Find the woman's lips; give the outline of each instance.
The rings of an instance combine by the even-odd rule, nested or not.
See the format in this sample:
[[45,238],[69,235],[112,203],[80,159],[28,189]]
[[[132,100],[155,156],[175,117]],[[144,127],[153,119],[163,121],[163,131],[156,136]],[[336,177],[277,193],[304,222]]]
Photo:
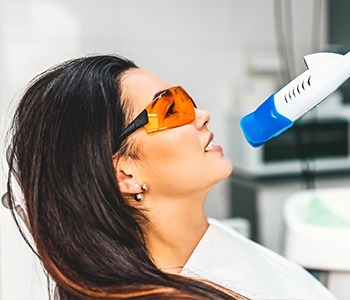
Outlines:
[[214,137],[213,133],[211,133],[209,139],[208,138],[208,143],[204,150],[206,152],[218,152],[216,151],[222,152],[223,150],[221,146],[215,144],[214,139],[213,141]]
[[212,139],[205,148],[204,151],[207,152],[214,148],[216,145]]
[[215,142],[213,141],[214,137],[213,133],[210,133],[209,140],[208,138],[208,143],[204,150],[206,152],[207,152],[214,148],[215,146]]

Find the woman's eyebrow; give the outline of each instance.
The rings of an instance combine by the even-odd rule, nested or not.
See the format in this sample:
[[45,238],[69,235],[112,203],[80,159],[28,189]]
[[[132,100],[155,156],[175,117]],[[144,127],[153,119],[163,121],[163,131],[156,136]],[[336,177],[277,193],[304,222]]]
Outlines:
[[154,94],[153,100],[154,100],[160,95],[166,91],[164,90],[162,90]]

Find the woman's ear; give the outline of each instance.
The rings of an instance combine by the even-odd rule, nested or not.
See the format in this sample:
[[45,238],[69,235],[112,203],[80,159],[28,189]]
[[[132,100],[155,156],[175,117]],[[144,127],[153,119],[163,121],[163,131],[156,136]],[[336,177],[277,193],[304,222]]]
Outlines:
[[120,158],[114,157],[113,160],[113,165],[116,178],[119,186],[119,190],[124,194],[131,194],[133,195],[138,193],[142,190],[140,186],[137,182],[135,174],[136,171],[134,161],[130,158]]

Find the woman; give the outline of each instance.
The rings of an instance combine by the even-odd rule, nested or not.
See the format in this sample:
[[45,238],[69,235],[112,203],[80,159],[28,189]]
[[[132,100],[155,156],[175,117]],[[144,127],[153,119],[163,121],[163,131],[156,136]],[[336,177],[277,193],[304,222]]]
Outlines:
[[[243,243],[255,260],[263,260],[264,270],[270,270],[271,253],[214,224],[209,225],[204,208],[205,199],[209,191],[232,172],[232,164],[223,154],[222,148],[213,142],[213,135],[207,127],[210,117],[208,112],[198,109],[191,98],[181,86],[173,87],[154,74],[136,67],[132,61],[116,56],[94,56],[69,61],[38,76],[31,84],[21,100],[14,119],[8,190],[13,208],[16,200],[11,189],[11,174],[15,175],[23,193],[29,228],[34,240],[38,255],[49,274],[57,284],[59,296],[63,299],[244,299],[255,296],[254,283],[262,274],[254,274],[254,267],[246,270],[233,266],[226,281],[218,278],[228,270],[215,274],[216,251],[221,250],[206,244],[216,237],[223,237],[222,243],[234,237],[235,242]],[[281,273],[286,282],[276,284],[271,282],[267,295],[279,296],[284,293],[270,291],[276,285],[282,290],[295,279],[287,276],[301,272],[299,281],[306,280],[316,297],[323,296],[334,299],[324,288],[304,272],[295,270],[283,261],[271,274]],[[247,279],[246,273],[252,275],[251,286],[240,288],[240,277]],[[202,269],[208,262],[214,264],[214,268]],[[222,251],[233,246],[230,242]],[[288,295],[301,295],[292,291]],[[261,258],[263,252],[268,259]],[[236,276],[238,281],[230,282]]]

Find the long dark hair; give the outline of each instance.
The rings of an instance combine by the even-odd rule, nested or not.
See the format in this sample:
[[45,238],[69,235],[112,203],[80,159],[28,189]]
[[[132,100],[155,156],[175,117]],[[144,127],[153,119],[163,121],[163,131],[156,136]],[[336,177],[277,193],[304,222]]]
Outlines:
[[121,143],[116,138],[125,126],[127,106],[121,99],[120,79],[125,71],[137,67],[132,61],[116,56],[103,55],[86,57],[65,62],[41,74],[32,81],[20,102],[13,121],[11,151],[9,155],[9,169],[8,191],[12,209],[15,205],[15,196],[12,190],[12,176],[16,176],[24,196],[29,229],[34,241],[37,253],[49,275],[55,280],[60,299],[240,299],[240,296],[209,283],[177,275],[166,274],[158,269],[152,261],[146,248],[144,236],[139,223],[144,217],[139,211],[128,204],[119,191],[112,163],[113,149],[126,152],[128,141]]

